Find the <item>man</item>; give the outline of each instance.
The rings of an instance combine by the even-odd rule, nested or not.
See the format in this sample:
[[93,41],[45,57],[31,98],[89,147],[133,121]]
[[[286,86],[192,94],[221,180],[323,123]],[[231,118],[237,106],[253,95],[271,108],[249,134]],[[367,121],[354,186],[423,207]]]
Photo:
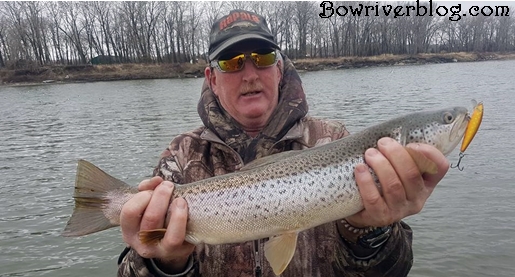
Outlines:
[[[184,241],[188,214],[187,202],[181,198],[174,199],[170,209],[170,220],[168,226],[164,224],[174,185],[180,185],[238,170],[245,164],[261,157],[285,151],[310,148],[349,135],[341,123],[320,120],[306,116],[308,108],[300,79],[290,60],[281,54],[264,18],[252,12],[236,10],[216,21],[210,34],[209,65],[205,70],[205,80],[197,110],[205,126],[176,137],[162,155],[152,179],[141,182],[139,186],[140,192],[123,207],[121,218],[122,236],[129,246],[120,257],[119,276],[275,276],[264,256],[263,246],[266,239],[230,245],[193,245]],[[421,174],[411,157],[401,145],[389,138],[384,138],[378,141],[378,149],[369,149],[365,154],[366,163],[376,172],[382,188],[382,196],[365,164],[356,167],[355,176],[365,207],[363,211],[348,218],[322,225],[300,233],[295,254],[282,276],[406,276],[412,266],[411,229],[401,220],[407,216],[418,213],[436,185],[444,177],[449,165],[444,156],[436,149],[428,145],[409,145],[438,164],[438,173],[434,175]],[[165,236],[157,245],[143,245],[138,238],[139,230],[167,228]]]

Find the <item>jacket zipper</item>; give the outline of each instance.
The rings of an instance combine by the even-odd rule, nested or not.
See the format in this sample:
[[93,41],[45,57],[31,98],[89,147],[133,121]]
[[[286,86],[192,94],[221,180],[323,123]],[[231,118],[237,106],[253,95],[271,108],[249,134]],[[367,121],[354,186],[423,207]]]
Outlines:
[[261,240],[254,240],[254,247],[255,261],[254,276],[256,277],[260,277],[262,273],[261,260],[260,241]]

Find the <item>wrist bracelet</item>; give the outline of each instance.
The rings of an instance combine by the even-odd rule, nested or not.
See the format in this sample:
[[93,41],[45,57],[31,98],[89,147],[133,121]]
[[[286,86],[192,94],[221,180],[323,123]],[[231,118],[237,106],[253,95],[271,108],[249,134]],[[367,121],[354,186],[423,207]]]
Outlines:
[[340,222],[343,227],[342,233],[341,235],[343,239],[351,243],[370,249],[374,249],[378,248],[386,242],[390,236],[392,231],[392,227],[390,225],[382,227],[372,227],[358,228],[353,226],[344,219]]

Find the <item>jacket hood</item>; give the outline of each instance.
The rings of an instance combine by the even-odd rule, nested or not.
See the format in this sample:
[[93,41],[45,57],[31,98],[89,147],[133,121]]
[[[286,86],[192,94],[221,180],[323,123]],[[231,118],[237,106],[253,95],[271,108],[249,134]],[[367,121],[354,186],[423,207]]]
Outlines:
[[269,121],[262,131],[254,138],[250,137],[232,117],[223,109],[214,93],[210,88],[207,80],[205,80],[202,88],[201,95],[197,108],[200,117],[204,125],[216,134],[229,146],[239,153],[245,163],[260,157],[268,155],[270,148],[286,134],[290,128],[294,126],[296,122],[305,116],[308,111],[308,107],[301,80],[291,60],[282,53],[284,68],[283,73],[283,77],[279,85],[279,95],[278,104]]

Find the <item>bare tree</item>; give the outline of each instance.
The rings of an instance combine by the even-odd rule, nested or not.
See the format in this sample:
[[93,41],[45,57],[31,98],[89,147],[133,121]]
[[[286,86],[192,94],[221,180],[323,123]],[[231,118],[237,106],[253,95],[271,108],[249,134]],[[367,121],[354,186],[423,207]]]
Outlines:
[[341,6],[339,13],[347,11],[345,15],[321,19],[319,2],[175,2],[148,1],[144,2],[63,2],[11,1],[0,3],[0,67],[10,64],[22,66],[30,64],[41,65],[57,63],[82,64],[97,56],[106,57],[108,62],[168,62],[177,63],[195,61],[208,52],[210,29],[215,20],[233,9],[247,9],[263,15],[283,52],[292,58],[317,57],[364,56],[387,53],[398,54],[412,54],[445,51],[515,51],[515,20],[505,13],[501,16],[463,16],[457,21],[451,21],[448,17],[430,16],[395,16],[383,13],[382,6],[402,7],[422,5],[414,2],[332,2],[334,7]]
[[302,1],[296,1],[293,6],[295,10],[295,14],[294,21],[296,25],[297,29],[298,54],[298,57],[302,57],[302,58],[306,57],[307,51],[307,43],[308,29],[311,23],[314,7],[312,2]]
[[31,56],[29,52],[30,46],[27,35],[26,24],[25,20],[22,16],[22,14],[18,12],[26,7],[23,2],[2,2],[3,7],[2,10],[10,24],[10,33],[11,38],[9,39],[10,43],[10,49],[11,59],[15,61],[18,60],[30,60]]
[[[110,57],[114,54],[114,56],[119,56],[115,48],[111,48],[114,43],[113,38],[111,34],[111,16],[112,10],[111,5],[107,2],[100,1],[96,1],[91,3],[93,13],[100,29],[101,37],[100,42],[103,46],[98,54],[102,55],[106,55]],[[103,50],[105,46],[105,51]]]
[[60,10],[60,17],[61,15],[65,24],[58,26],[58,27],[63,33],[67,38],[66,43],[72,46],[75,52],[70,52],[70,58],[67,59],[73,62],[77,61],[77,62],[82,64],[86,64],[87,60],[86,56],[86,52],[83,45],[83,38],[85,27],[81,24],[80,20],[82,15],[79,10],[81,4],[78,2],[58,2]]
[[0,68],[5,67],[5,60],[8,60],[8,45],[5,40],[6,23],[6,21],[1,12],[0,14]]
[[[216,20],[222,16],[227,6],[227,2],[217,1],[210,1],[205,3],[204,2],[205,9],[204,7],[203,17],[204,21],[200,23],[202,25],[200,29],[199,36],[206,38],[201,45],[201,52],[205,54],[205,60],[208,61],[207,53],[208,51],[208,47],[210,36],[210,31],[212,26]],[[258,2],[252,2],[255,3],[260,3]]]
[[[191,61],[196,63],[197,62],[196,58],[200,56],[199,50],[201,46],[200,45],[201,40],[196,39],[196,37],[199,37],[199,32],[201,20],[202,16],[203,16],[204,10],[197,2],[192,2],[189,8],[189,31],[191,35],[191,39],[189,43],[191,46],[191,50],[190,54],[191,58],[190,62]],[[194,50],[197,49],[197,52]]]

